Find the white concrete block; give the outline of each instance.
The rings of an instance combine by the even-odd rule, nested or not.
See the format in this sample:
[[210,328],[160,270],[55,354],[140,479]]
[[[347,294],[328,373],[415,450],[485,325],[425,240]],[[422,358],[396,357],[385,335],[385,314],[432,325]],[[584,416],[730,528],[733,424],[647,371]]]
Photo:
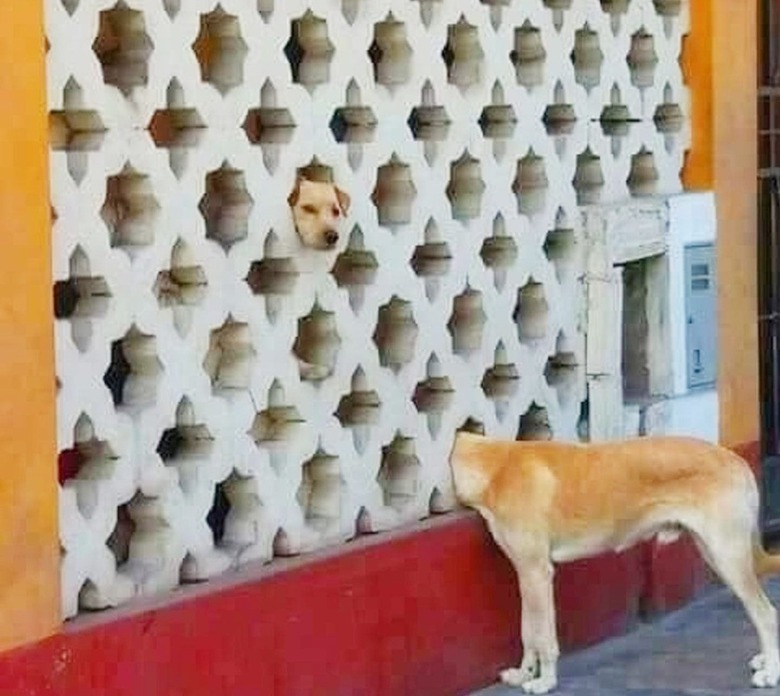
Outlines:
[[[578,157],[589,151],[600,158],[602,203],[627,203],[632,156],[647,148],[654,156],[657,195],[678,191],[689,109],[677,58],[687,18],[656,19],[652,0],[634,0],[620,17],[607,16],[598,0],[577,0],[565,11],[553,11],[541,2],[497,4],[395,0],[377,3],[288,0],[263,6],[234,0],[169,3],[154,0],[80,2],[70,14],[61,0],[47,0],[48,98],[56,135],[51,158],[58,391],[58,447],[71,449],[82,414],[118,459],[113,467],[85,467],[62,487],[63,604],[66,615],[217,575],[233,565],[316,549],[366,531],[382,531],[455,506],[448,461],[454,431],[470,419],[498,438],[541,433],[573,439],[588,376],[591,400],[618,389],[619,335],[596,321],[588,336],[582,304],[619,313],[619,292],[610,264],[596,259],[609,239],[584,236],[578,208]],[[286,203],[298,170],[317,159],[352,200],[337,249],[322,253],[302,246]],[[626,59],[632,36],[644,26],[659,53],[652,86],[636,88]],[[616,89],[636,122],[621,136],[605,135],[598,119]],[[587,24],[602,56],[599,75],[571,61],[577,37]],[[653,118],[659,102],[682,105],[681,131],[659,134]],[[597,438],[618,435],[619,410],[595,405],[592,428]],[[346,106],[372,110],[360,128],[340,129],[337,113]],[[486,393],[484,384],[516,372],[514,390]],[[576,120],[544,124],[549,106]],[[144,522],[133,532],[120,511]]]

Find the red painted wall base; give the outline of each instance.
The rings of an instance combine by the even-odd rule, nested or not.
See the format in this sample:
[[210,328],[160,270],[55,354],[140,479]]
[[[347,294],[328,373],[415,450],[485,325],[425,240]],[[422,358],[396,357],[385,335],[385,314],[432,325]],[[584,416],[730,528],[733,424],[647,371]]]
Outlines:
[[[143,602],[122,610],[82,617],[66,626],[64,632],[40,643],[0,656],[0,694],[11,696],[193,696],[223,694],[234,696],[392,696],[455,696],[492,683],[499,669],[519,661],[519,607],[515,577],[508,563],[494,545],[476,515],[461,513],[424,522],[416,530],[357,540],[340,549],[242,571],[220,581],[180,590],[163,600]],[[613,554],[561,566],[556,575],[559,632],[563,649],[571,650],[628,630],[644,616],[651,617],[686,603],[707,581],[703,566],[689,543],[681,542],[663,547],[646,543],[619,555]]]

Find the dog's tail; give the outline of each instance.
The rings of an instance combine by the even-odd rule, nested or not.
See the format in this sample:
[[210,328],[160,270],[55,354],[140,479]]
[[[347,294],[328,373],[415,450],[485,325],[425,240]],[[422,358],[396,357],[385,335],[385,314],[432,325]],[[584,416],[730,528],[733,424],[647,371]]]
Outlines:
[[780,574],[780,555],[772,554],[768,553],[762,548],[760,544],[755,544],[753,553],[754,559],[754,566],[756,574],[760,577],[768,575]]

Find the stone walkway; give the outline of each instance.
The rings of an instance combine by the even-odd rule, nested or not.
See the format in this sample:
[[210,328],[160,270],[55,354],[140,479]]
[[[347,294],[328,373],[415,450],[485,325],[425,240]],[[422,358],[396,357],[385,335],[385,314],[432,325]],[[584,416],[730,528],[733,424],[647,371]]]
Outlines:
[[[766,696],[780,694],[780,687],[760,690],[751,688],[748,660],[758,649],[757,637],[738,601],[725,589],[717,588],[684,609],[649,625],[644,625],[628,635],[564,657],[560,664],[558,688],[553,693],[559,696]],[[496,685],[471,696],[518,696],[524,692],[519,689]],[[776,607],[780,608],[780,579],[767,583],[767,589]]]

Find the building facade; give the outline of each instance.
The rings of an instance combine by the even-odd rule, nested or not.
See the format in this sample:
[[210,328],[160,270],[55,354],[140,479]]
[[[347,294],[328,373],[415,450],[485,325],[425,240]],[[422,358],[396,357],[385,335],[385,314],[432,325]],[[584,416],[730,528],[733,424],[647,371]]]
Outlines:
[[[759,415],[756,254],[756,84],[757,6],[723,0],[523,3],[353,2],[276,3],[50,2],[9,11],[12,29],[0,56],[7,63],[6,168],[0,187],[12,251],[5,258],[8,285],[3,372],[7,456],[25,464],[9,468],[1,510],[8,532],[0,552],[8,576],[2,644],[10,649],[0,681],[5,691],[194,693],[228,687],[239,693],[409,693],[457,693],[485,682],[519,645],[514,579],[474,517],[455,510],[446,461],[453,432],[464,425],[505,437],[605,438],[678,431],[714,438],[758,461]],[[689,598],[704,578],[701,567],[683,543],[662,551],[650,543],[624,554],[566,566],[559,574],[563,642],[570,646],[593,642]],[[298,171],[338,182],[353,198],[342,246],[329,253],[303,248],[292,227],[286,197]],[[712,339],[687,336],[686,251],[711,243],[717,248],[717,313]],[[189,649],[207,655],[214,668],[206,679],[179,655]],[[693,365],[713,374],[696,383]]]

